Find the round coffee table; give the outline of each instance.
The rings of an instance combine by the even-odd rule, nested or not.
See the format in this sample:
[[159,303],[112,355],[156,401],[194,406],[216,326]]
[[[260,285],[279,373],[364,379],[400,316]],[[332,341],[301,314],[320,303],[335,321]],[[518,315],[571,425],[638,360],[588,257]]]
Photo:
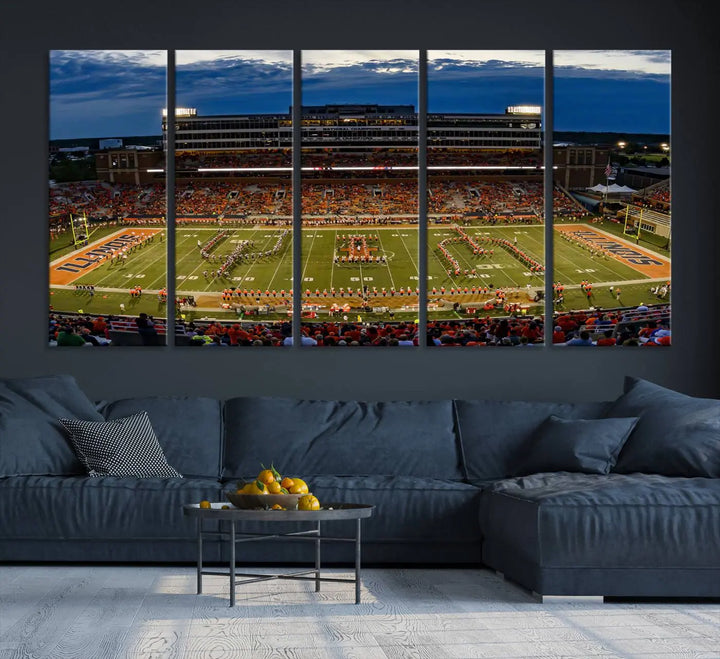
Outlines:
[[[197,522],[197,593],[202,594],[202,575],[213,575],[228,576],[230,587],[230,606],[234,607],[236,585],[276,579],[314,580],[316,592],[320,591],[321,581],[355,583],[355,603],[359,604],[361,600],[361,523],[363,519],[371,517],[375,507],[371,505],[343,503],[326,503],[320,511],[240,509],[223,502],[211,503],[211,508],[200,508],[199,504],[187,504],[183,506],[184,515],[195,518]],[[240,573],[236,571],[236,547],[238,543],[270,539],[277,540],[311,541],[315,543],[315,569],[279,574]],[[355,543],[355,579],[321,577],[321,541]],[[214,536],[228,539],[230,552],[229,572],[203,570],[203,536]],[[297,532],[268,534],[236,532],[236,522],[261,522],[271,524],[275,522],[308,522],[313,528]],[[321,523],[342,520],[356,520],[354,537],[337,537],[321,535]],[[204,531],[203,520],[226,522],[229,527],[228,531]],[[246,577],[238,582],[235,577]]]

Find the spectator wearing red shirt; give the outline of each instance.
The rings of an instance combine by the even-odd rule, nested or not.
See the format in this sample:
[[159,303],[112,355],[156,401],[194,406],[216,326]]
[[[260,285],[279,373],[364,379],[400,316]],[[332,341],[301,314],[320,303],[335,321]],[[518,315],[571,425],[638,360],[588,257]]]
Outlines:
[[613,338],[613,330],[608,329],[603,332],[603,336],[597,340],[596,345],[599,346],[614,346],[618,344],[615,338]]

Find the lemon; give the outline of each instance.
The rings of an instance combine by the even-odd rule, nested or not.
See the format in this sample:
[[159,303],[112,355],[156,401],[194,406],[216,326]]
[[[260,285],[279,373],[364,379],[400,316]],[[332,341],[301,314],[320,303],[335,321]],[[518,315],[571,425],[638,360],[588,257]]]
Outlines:
[[210,502],[206,500],[202,500],[199,504],[199,507],[202,509],[211,509],[211,507],[212,507]]

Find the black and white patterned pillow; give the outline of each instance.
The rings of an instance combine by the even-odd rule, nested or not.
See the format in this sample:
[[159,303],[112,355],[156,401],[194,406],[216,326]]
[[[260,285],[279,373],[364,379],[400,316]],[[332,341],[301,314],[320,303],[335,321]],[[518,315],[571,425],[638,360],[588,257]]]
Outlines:
[[141,478],[159,477],[163,478],[182,477],[176,470],[169,465],[152,427],[147,413],[143,411],[134,415],[108,421],[87,421],[72,419],[59,419],[70,435],[70,440],[79,459],[85,466],[89,476],[129,476]]

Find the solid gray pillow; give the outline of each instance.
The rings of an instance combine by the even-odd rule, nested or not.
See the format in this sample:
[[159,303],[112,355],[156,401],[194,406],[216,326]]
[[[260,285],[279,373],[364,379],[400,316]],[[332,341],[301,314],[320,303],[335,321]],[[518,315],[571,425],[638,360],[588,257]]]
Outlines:
[[615,401],[608,411],[608,416],[639,416],[640,420],[631,436],[623,448],[613,471],[620,473],[633,473],[637,472],[679,477],[695,477],[720,478],[720,400],[697,398],[676,392],[645,380],[627,377],[625,383],[625,393]]
[[96,411],[93,404],[79,387],[73,377],[64,375],[0,380],[0,477],[24,475],[76,475],[84,473],[83,467],[76,457],[67,439],[66,431],[57,420],[61,417],[88,420],[102,420],[102,416]]
[[52,375],[26,378],[20,378],[3,380],[2,383],[40,410],[54,419],[62,417],[90,420],[103,420],[102,416],[97,410],[94,404],[79,386],[74,377],[69,375]]
[[525,448],[538,427],[551,415],[567,419],[592,419],[605,417],[609,403],[601,402],[561,403],[536,401],[456,400],[457,421],[468,481],[476,483],[512,477],[523,456]]
[[638,421],[638,417],[593,419],[564,419],[551,414],[537,429],[527,447],[527,452],[518,467],[516,475],[521,476],[537,473],[566,471],[593,474],[608,474],[616,462],[619,453]]

